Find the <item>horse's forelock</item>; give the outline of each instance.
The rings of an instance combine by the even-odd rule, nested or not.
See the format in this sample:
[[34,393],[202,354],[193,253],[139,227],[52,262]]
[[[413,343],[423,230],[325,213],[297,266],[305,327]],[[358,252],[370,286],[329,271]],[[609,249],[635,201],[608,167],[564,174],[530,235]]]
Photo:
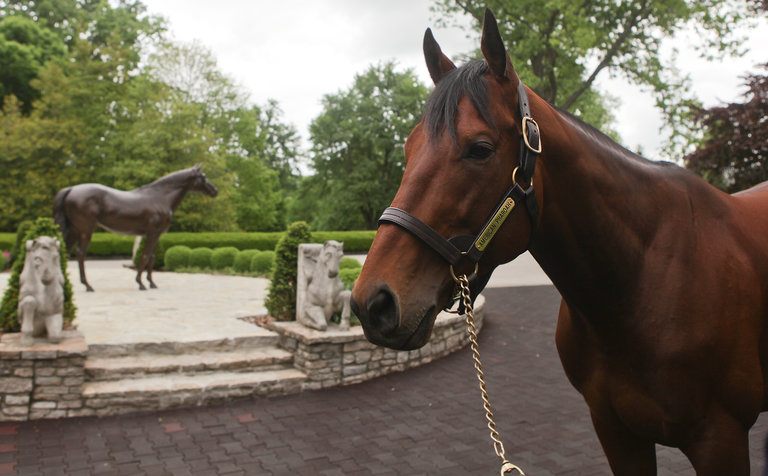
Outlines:
[[487,84],[484,76],[489,70],[488,64],[483,60],[472,60],[447,74],[437,85],[429,98],[425,107],[424,118],[430,139],[437,139],[446,129],[454,142],[457,141],[456,119],[458,114],[460,100],[465,96],[469,98],[471,102],[482,118],[489,125],[495,128],[495,122],[489,111]]

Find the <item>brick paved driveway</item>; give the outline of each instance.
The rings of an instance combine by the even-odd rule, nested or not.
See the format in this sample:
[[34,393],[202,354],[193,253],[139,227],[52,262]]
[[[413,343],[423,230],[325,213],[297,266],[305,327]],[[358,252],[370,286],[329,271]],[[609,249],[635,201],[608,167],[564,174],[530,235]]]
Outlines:
[[[499,474],[487,437],[469,356],[466,350],[426,366],[353,386],[272,399],[254,399],[223,406],[101,419],[90,418],[27,423],[16,425],[0,424],[0,474],[181,474],[268,474],[335,475],[372,474],[486,475]],[[611,474],[591,427],[584,402],[567,382],[556,355],[553,336],[558,297],[552,287],[488,289],[486,326],[481,337],[481,349],[486,363],[490,389],[511,459],[522,466],[529,476]],[[658,454],[661,475],[694,474],[681,453],[660,447]],[[751,434],[753,474],[760,474],[763,462],[760,445],[768,427],[768,415],[760,419]]]

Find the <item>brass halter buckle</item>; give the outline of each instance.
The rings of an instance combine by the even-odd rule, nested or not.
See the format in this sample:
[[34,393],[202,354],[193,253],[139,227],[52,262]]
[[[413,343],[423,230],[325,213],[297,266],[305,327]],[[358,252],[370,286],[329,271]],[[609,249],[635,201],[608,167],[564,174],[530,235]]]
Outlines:
[[[540,131],[539,127],[537,123],[532,117],[528,116],[524,116],[522,122],[522,134],[524,142],[527,148],[532,152],[538,154],[542,153],[542,143],[540,135]],[[538,135],[538,146],[539,147],[535,148],[530,144],[528,135],[529,123],[532,123]]]

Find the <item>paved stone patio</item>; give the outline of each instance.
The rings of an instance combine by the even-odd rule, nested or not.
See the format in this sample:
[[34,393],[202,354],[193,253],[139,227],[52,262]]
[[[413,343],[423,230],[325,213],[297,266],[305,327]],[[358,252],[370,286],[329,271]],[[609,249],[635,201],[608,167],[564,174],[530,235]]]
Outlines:
[[[497,467],[488,441],[469,354],[466,349],[422,367],[348,387],[330,389],[277,398],[254,398],[226,405],[122,417],[69,419],[0,425],[0,474],[36,475],[41,474],[139,474],[160,475],[271,474],[344,475],[381,474],[497,475]],[[584,402],[567,382],[555,351],[553,334],[558,295],[551,286],[486,290],[486,323],[480,341],[499,424],[512,460],[521,465],[530,476],[565,475],[609,475],[610,471],[593,432]],[[679,452],[659,447],[658,458],[661,475],[694,475],[690,465]],[[751,433],[752,472],[759,475],[763,465],[762,443],[768,429],[768,414],[760,418]]]
[[[107,345],[137,343],[190,342],[274,335],[268,331],[237,318],[265,314],[264,301],[268,280],[247,277],[161,272],[152,274],[159,289],[140,291],[134,280],[135,272],[122,266],[130,262],[119,260],[92,260],[86,262],[86,274],[96,291],[88,294],[80,283],[76,262],[69,261],[69,274],[73,286],[75,303],[78,307],[77,325],[89,345]],[[0,293],[5,286],[9,274],[4,272],[0,277]]]

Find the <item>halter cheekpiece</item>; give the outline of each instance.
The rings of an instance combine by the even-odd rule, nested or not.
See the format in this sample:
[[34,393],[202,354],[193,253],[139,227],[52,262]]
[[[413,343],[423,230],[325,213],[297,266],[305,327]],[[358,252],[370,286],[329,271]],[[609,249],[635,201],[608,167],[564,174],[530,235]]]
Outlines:
[[[524,203],[533,224],[537,221],[538,209],[533,186],[533,178],[537,158],[541,151],[541,139],[538,125],[531,115],[528,96],[524,84],[519,80],[518,87],[518,101],[521,120],[520,163],[513,173],[513,183],[488,219],[477,236],[461,235],[446,239],[428,225],[406,211],[395,207],[386,208],[378,221],[379,225],[386,223],[398,225],[416,236],[438,253],[451,265],[452,269],[465,260],[469,260],[472,264],[477,265],[492,239],[519,201]],[[518,176],[528,186],[525,190],[517,180]]]

